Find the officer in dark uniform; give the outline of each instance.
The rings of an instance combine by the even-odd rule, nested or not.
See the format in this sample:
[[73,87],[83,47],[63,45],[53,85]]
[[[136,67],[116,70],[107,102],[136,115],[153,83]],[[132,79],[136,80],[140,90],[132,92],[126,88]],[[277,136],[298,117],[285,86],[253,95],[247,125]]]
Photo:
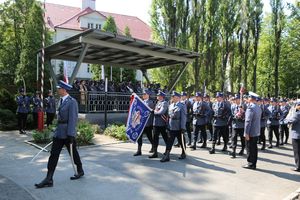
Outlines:
[[258,138],[260,134],[260,128],[261,112],[261,108],[256,104],[256,100],[258,96],[258,95],[252,92],[249,92],[247,109],[245,115],[245,121],[244,136],[246,140],[247,154],[247,160],[248,164],[247,164],[242,167],[249,169],[256,169],[257,157],[258,152],[257,148],[257,144]]
[[202,96],[204,97],[204,101],[207,103],[210,108],[210,112],[207,118],[208,118],[206,128],[208,131],[209,129],[210,137],[209,141],[212,141],[213,129],[212,122],[213,114],[213,110],[212,108],[213,104],[210,100],[210,96],[206,93]]
[[73,155],[73,159],[77,167],[77,174],[70,178],[71,180],[78,179],[84,175],[84,171],[83,170],[81,161],[76,146],[76,139],[75,141],[76,133],[76,126],[78,118],[78,105],[76,100],[69,95],[67,91],[72,89],[72,86],[63,81],[60,80],[57,87],[58,94],[60,95],[60,102],[58,110],[58,125],[54,133],[52,146],[47,168],[48,168],[47,176],[44,180],[37,184],[35,184],[36,188],[51,187],[53,186],[53,177],[55,169],[56,168],[60,153],[65,144],[70,155],[70,148],[72,145]]
[[187,93],[186,92],[182,92],[181,95],[181,101],[186,107],[187,114],[186,119],[186,130],[188,138],[188,144],[186,145],[190,146],[191,144],[191,128],[192,114],[193,110],[192,112],[193,107],[192,103],[190,101],[187,97]]
[[165,102],[165,98],[166,94],[164,92],[160,91],[159,91],[157,95],[157,102],[154,110],[153,129],[153,154],[148,157],[151,158],[157,158],[158,156],[157,150],[159,142],[159,135],[161,134],[166,145],[168,140],[168,135],[166,131],[166,127],[168,122],[168,104],[166,100]]
[[[138,156],[142,155],[142,151],[141,150],[143,142],[143,135],[146,135],[152,146],[153,146],[152,129],[153,131],[153,112],[152,112],[146,124],[142,134],[139,138],[137,142],[138,142],[138,149],[134,156]],[[143,96],[142,97],[145,104],[152,109],[154,109],[154,102],[149,99],[151,94],[151,91],[147,89],[146,88],[143,92]],[[152,148],[153,151],[153,147]],[[153,153],[152,151],[151,153]]]
[[26,95],[24,88],[20,88],[19,91],[20,94],[17,96],[16,101],[18,106],[17,109],[17,115],[18,121],[19,133],[22,134],[26,134],[26,126],[28,113],[30,112],[30,98],[27,96]]
[[266,145],[265,128],[267,125],[267,120],[269,117],[270,112],[269,112],[268,108],[265,103],[267,99],[267,98],[262,99],[261,97],[260,99],[258,99],[257,103],[259,107],[260,107],[262,112],[261,119],[261,124],[260,122],[261,127],[260,134],[259,138],[262,143],[262,145],[261,150],[265,150]]
[[[287,100],[285,99],[281,99],[280,102],[280,107],[279,107],[281,115],[280,116],[279,122],[280,126],[279,128],[280,132],[280,141],[281,139],[280,145],[287,144],[289,136],[289,129],[286,122],[284,121],[289,112],[289,106],[287,104]],[[284,134],[285,136],[285,141],[284,138]]]
[[293,147],[295,163],[296,167],[292,170],[295,171],[300,172],[300,99],[298,99],[295,104],[295,108],[291,108],[291,112],[285,120],[285,122],[291,124],[292,143]]
[[278,105],[277,106],[277,101],[275,98],[271,98],[271,104],[268,108],[268,109],[270,113],[267,123],[268,127],[269,137],[269,144],[268,148],[272,148],[273,147],[272,143],[273,135],[273,131],[275,134],[275,136],[277,140],[276,145],[276,147],[279,147],[279,121],[281,113],[281,112]]
[[31,100],[31,104],[33,105],[32,113],[33,119],[34,128],[37,128],[38,120],[38,112],[42,110],[42,101],[40,97],[40,91],[36,91],[35,97],[34,95]]
[[232,152],[230,155],[234,158],[236,157],[237,137],[239,136],[241,140],[241,147],[242,147],[239,153],[239,155],[243,155],[244,154],[245,144],[244,132],[245,118],[246,105],[241,102],[240,95],[238,94],[236,94],[234,98],[234,102],[231,106],[232,122]]
[[172,94],[172,102],[169,107],[168,110],[169,118],[168,125],[170,132],[170,136],[167,143],[166,147],[166,151],[164,157],[159,161],[163,162],[167,162],[170,160],[169,155],[173,145],[175,138],[177,138],[182,150],[182,152],[179,158],[180,159],[184,159],[186,158],[185,149],[185,141],[184,136],[186,125],[186,109],[185,105],[180,102],[180,97],[181,95],[177,92],[174,91]]
[[193,135],[194,133],[193,145],[191,146],[191,150],[196,150],[196,144],[198,139],[199,129],[201,133],[200,137],[203,138],[203,143],[201,147],[199,148],[206,148],[207,144],[206,124],[208,123],[208,118],[211,111],[210,112],[210,108],[208,105],[205,101],[203,101],[202,95],[200,92],[196,92],[195,96],[196,98],[196,100],[193,105]]
[[222,150],[222,151],[226,151],[227,149],[227,145],[229,138],[228,132],[227,129],[228,124],[227,126],[228,119],[231,113],[230,107],[227,106],[229,105],[225,102],[224,101],[223,97],[223,93],[219,92],[217,92],[216,96],[217,100],[218,101],[213,104],[213,124],[214,128],[213,137],[212,147],[210,151],[209,152],[210,154],[214,154],[215,152],[215,146],[219,135],[223,136],[224,142],[224,146]]
[[51,90],[49,90],[48,93],[48,97],[44,100],[46,115],[46,120],[47,128],[51,123],[52,125],[53,120],[55,116],[56,109],[56,105],[55,98],[54,99],[53,94]]

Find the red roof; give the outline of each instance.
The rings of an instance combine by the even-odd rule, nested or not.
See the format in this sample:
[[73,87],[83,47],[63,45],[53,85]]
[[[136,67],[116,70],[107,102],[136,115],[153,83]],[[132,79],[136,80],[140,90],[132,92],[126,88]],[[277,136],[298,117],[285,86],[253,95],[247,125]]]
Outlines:
[[91,13],[96,12],[106,18],[109,16],[113,17],[116,23],[118,30],[118,34],[124,34],[125,27],[128,26],[130,30],[132,37],[143,40],[151,41],[151,28],[144,22],[137,17],[119,14],[93,10],[91,8],[87,8],[83,10],[80,8],[61,5],[49,3],[46,3],[46,18],[48,23],[48,27],[53,29],[55,28],[59,28],[77,30],[85,30],[80,27],[79,19],[80,17]]

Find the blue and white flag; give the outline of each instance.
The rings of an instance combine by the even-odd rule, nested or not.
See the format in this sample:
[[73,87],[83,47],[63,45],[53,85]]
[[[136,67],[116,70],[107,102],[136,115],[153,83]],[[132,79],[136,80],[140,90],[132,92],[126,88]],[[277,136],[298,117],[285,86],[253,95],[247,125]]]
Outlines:
[[142,99],[141,99],[135,94],[133,94],[133,98],[129,109],[128,120],[127,118],[126,134],[127,136],[131,141],[136,142],[140,136],[141,136],[143,131],[152,111],[152,109],[145,104]]

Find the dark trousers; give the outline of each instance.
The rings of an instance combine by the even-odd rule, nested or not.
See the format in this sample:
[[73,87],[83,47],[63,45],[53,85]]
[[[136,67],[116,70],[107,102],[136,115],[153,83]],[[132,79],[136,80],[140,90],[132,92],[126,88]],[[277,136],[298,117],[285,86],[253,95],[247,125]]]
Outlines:
[[257,167],[256,166],[258,154],[258,152],[257,145],[258,137],[249,137],[251,138],[247,141],[246,142],[247,156],[247,160],[249,165]]
[[294,157],[297,170],[298,169],[300,169],[300,139],[292,139],[293,150],[294,152]]
[[272,145],[273,133],[274,131],[277,142],[276,144],[278,147],[279,143],[279,125],[269,125],[268,128],[268,133],[269,131],[268,137],[269,135],[269,141],[270,145]]
[[199,131],[199,129],[201,133],[200,138],[204,140],[203,141],[205,144],[207,140],[206,128],[205,125],[194,125],[193,128],[194,139],[193,141],[194,145],[195,145],[198,139]]
[[209,123],[206,125],[206,129],[209,130],[210,136],[211,140],[212,139],[213,131],[213,127],[211,123]]
[[[288,124],[281,124],[279,128],[280,132],[280,137],[282,138],[280,138],[282,143],[286,142],[287,143],[289,136],[289,129],[287,125]],[[285,141],[284,138],[284,134],[285,136]]]
[[185,143],[184,133],[183,135],[180,130],[178,131],[170,130],[170,138],[169,136],[166,148],[167,151],[171,151],[175,138],[177,138],[178,141],[182,150],[182,153],[184,153]]
[[238,135],[240,137],[242,149],[246,148],[245,147],[245,139],[243,135],[244,133],[244,129],[242,128],[233,128],[232,131],[232,146],[234,150],[236,149],[237,145],[237,139]]
[[192,138],[191,133],[191,122],[186,122],[186,130],[189,141],[190,143]]
[[[70,155],[70,144],[68,140],[69,139],[65,139],[53,138],[53,142],[47,167],[48,168],[48,172],[54,172],[57,165],[60,153],[64,145],[66,146],[69,153]],[[76,146],[76,141],[73,145],[73,155],[74,163],[75,163],[77,167],[77,171],[80,172],[82,171],[82,164]]]
[[17,113],[18,123],[19,130],[20,132],[24,130],[26,130],[27,116],[29,114],[25,113]]
[[168,141],[168,137],[169,137],[166,131],[166,127],[164,126],[154,126],[153,137],[153,145],[154,151],[157,151],[157,149],[159,142],[159,135],[161,134],[166,145]]
[[214,146],[216,142],[220,135],[221,137],[222,135],[225,144],[224,145],[226,146],[228,142],[229,136],[228,127],[226,126],[214,126],[213,139],[213,144]]
[[146,135],[151,144],[153,144],[152,133],[152,131],[153,127],[151,126],[147,127],[145,127],[142,134],[139,138],[137,142],[138,142],[138,146],[142,146],[143,142],[143,135]]
[[47,111],[46,116],[46,121],[47,127],[51,124],[52,125],[53,120],[55,116],[55,113],[48,113]]
[[38,113],[36,112],[32,112],[33,120],[33,128],[36,128],[34,129],[38,128]]
[[260,132],[259,140],[260,138],[260,141],[263,143],[264,147],[266,142],[265,131],[265,127],[261,127]]

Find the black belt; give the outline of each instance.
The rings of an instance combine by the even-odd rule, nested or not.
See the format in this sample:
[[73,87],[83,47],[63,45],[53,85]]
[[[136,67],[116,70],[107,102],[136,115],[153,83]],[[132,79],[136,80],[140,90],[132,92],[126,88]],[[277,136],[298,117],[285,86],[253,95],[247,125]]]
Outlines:
[[58,124],[67,124],[69,122],[66,120],[58,120]]

